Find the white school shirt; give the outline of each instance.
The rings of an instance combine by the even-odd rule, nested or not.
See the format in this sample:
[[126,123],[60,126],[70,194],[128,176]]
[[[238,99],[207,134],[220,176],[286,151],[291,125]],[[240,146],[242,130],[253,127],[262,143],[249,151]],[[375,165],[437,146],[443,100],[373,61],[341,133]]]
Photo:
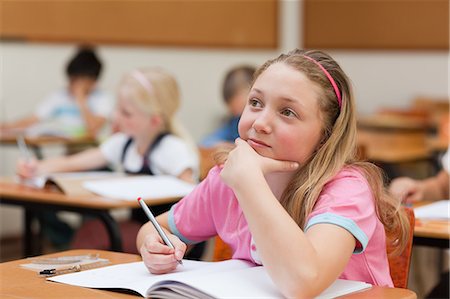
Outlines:
[[[50,122],[54,125],[64,127],[65,130],[74,134],[75,135],[81,135],[86,132],[85,124],[80,110],[73,96],[69,92],[67,88],[61,89],[51,94],[39,104],[35,112],[35,116],[42,122]],[[87,103],[91,112],[95,115],[104,117],[108,119],[110,116],[114,107],[114,102],[112,97],[106,93],[98,89],[96,89],[88,95]]]
[[[168,175],[177,176],[187,169],[192,169],[196,177],[198,173],[198,157],[189,147],[184,140],[174,135],[168,134],[159,143],[150,153],[148,159],[150,168],[153,174],[158,175]],[[135,143],[132,141],[125,154],[123,165],[121,165],[122,153],[129,136],[120,132],[113,135],[100,145],[100,149],[107,161],[116,167],[121,167],[129,171],[136,172],[142,168],[143,164],[143,156],[138,153]]]
[[441,163],[444,170],[448,173],[450,173],[450,164],[449,155],[449,151],[447,150],[442,158]]

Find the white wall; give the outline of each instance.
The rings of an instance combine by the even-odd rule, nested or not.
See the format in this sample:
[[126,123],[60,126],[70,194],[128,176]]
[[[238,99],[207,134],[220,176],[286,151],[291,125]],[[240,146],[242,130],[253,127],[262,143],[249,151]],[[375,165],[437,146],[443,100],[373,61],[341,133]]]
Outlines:
[[[280,11],[280,48],[275,50],[245,50],[174,48],[151,47],[103,46],[99,47],[99,54],[105,65],[100,86],[113,93],[122,74],[136,67],[149,66],[161,66],[172,72],[179,81],[183,102],[179,115],[181,121],[197,141],[216,126],[224,114],[225,108],[222,103],[220,92],[221,82],[227,69],[235,64],[246,63],[260,65],[267,59],[297,46],[301,47],[300,41],[301,23],[297,1],[283,1]],[[357,98],[358,111],[362,114],[370,113],[382,106],[403,107],[408,106],[411,99],[418,95],[445,97],[448,93],[449,74],[448,67],[448,52],[414,51],[329,51],[337,60],[353,81]],[[65,84],[64,69],[65,63],[74,52],[74,44],[52,44],[0,42],[1,73],[0,80],[1,121],[10,120],[31,113],[36,105],[47,93]],[[11,209],[2,207],[0,211],[1,223],[0,236],[20,231],[20,224],[17,208]],[[14,162],[17,156],[16,150],[3,147],[0,150],[0,175],[12,175],[14,171]]]

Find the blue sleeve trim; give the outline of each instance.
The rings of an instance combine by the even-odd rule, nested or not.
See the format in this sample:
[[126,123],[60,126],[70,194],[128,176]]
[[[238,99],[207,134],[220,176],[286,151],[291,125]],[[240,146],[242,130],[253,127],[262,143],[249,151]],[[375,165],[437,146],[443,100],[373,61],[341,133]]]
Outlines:
[[306,231],[312,226],[316,224],[324,223],[333,224],[341,227],[345,229],[351,233],[361,245],[361,247],[355,247],[353,254],[358,254],[362,253],[365,249],[368,243],[368,237],[359,227],[354,221],[348,218],[338,215],[331,213],[320,214],[315,216],[308,221],[305,231]]
[[174,209],[176,205],[177,204],[174,204],[169,211],[168,216],[168,224],[171,231],[174,235],[175,235],[182,241],[188,245],[194,244],[199,242],[190,240],[184,237],[180,232],[176,226],[174,218]]

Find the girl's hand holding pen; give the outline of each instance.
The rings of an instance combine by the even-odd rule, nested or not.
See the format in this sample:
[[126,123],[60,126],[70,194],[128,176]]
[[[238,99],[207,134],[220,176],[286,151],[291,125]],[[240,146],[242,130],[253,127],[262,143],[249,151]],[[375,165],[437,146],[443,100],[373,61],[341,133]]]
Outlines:
[[140,252],[144,262],[149,271],[154,274],[161,274],[173,271],[179,264],[179,262],[183,257],[186,251],[187,246],[175,235],[167,233],[167,235],[175,249],[173,249],[166,245],[155,229],[154,232],[146,236],[143,244],[140,249]]
[[19,177],[23,179],[29,179],[38,175],[39,162],[34,158],[28,159],[24,159],[22,158],[18,160],[16,168],[16,172]]

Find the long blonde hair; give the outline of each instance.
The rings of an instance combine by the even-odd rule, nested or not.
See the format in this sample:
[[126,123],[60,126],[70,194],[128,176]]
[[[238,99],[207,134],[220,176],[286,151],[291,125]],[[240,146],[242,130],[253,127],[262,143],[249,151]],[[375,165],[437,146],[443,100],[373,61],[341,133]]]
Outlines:
[[125,74],[119,86],[119,93],[130,99],[144,112],[150,115],[155,114],[162,116],[164,127],[162,131],[173,134],[185,140],[193,152],[196,152],[196,146],[188,132],[180,123],[176,117],[176,114],[181,104],[179,88],[176,79],[168,72],[160,68],[143,68],[141,69],[136,69]]
[[[311,213],[324,186],[328,182],[344,167],[355,167],[365,176],[371,188],[375,201],[377,216],[383,224],[388,237],[394,236],[396,247],[393,253],[399,253],[405,246],[408,238],[409,222],[404,211],[400,207],[400,202],[389,196],[384,185],[382,171],[376,166],[367,162],[358,161],[356,154],[356,122],[353,92],[350,81],[336,61],[327,54],[316,50],[305,51],[296,49],[264,63],[255,73],[254,81],[271,65],[277,63],[283,63],[303,73],[322,90],[319,95],[319,107],[323,122],[322,137],[316,150],[305,164],[300,168],[283,193],[280,202],[301,229],[305,226],[308,215]],[[341,95],[341,108],[339,104],[337,94],[325,73],[317,64],[321,65],[333,78]]]

